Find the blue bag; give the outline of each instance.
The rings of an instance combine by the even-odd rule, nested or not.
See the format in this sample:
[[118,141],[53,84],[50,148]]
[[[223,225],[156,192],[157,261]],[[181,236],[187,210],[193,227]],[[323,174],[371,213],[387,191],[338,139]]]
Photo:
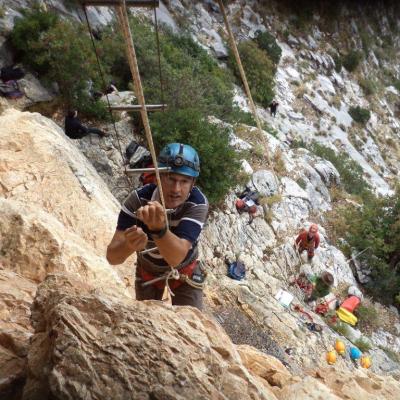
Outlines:
[[239,281],[245,278],[246,273],[246,269],[245,265],[242,262],[239,261],[228,264],[228,276],[231,278]]

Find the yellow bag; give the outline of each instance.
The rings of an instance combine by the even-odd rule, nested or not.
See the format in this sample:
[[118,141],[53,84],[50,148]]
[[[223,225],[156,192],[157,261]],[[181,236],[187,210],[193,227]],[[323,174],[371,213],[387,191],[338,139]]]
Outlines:
[[343,321],[353,326],[355,326],[358,320],[356,316],[352,313],[341,307],[336,311],[337,316]]

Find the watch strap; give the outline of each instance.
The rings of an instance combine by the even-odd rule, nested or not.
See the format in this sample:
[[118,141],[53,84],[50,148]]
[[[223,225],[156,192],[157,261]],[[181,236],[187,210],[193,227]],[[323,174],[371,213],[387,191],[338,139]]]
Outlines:
[[153,239],[160,239],[166,234],[168,230],[167,226],[166,225],[163,229],[155,231],[149,230],[149,232],[151,235]]

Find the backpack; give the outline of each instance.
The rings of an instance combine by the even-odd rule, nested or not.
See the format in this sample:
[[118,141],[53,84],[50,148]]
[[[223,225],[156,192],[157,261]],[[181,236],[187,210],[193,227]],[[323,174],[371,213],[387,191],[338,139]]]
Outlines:
[[129,161],[130,168],[146,168],[152,163],[152,159],[150,154],[148,150],[144,147],[132,140],[127,147],[125,151],[126,160]]
[[235,280],[239,280],[239,281],[245,278],[246,273],[246,269],[245,265],[241,262],[240,261],[236,261],[229,264],[228,265],[228,276],[231,278]]
[[20,92],[18,84],[16,81],[6,81],[8,82],[1,84],[0,82],[0,94],[5,97],[11,99],[16,99],[20,98],[24,96],[24,94],[21,90]]
[[4,83],[5,82],[13,80],[17,80],[23,78],[25,75],[24,71],[20,68],[18,67],[9,66],[1,68],[0,72],[0,76]]

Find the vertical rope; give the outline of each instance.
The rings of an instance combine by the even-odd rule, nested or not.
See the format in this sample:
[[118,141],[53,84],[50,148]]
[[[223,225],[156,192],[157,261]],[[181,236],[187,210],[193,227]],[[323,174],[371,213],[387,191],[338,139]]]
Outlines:
[[[274,167],[269,154],[268,147],[268,142],[263,133],[260,121],[258,115],[250,90],[246,76],[240,57],[232,31],[227,16],[224,5],[222,0],[218,0],[219,5],[224,21],[228,34],[231,48],[234,54],[245,90],[246,94],[247,95],[252,113],[256,122],[259,134],[264,146],[267,164],[271,168],[273,176],[278,188],[278,192],[283,198],[282,194],[283,190],[279,180],[274,170]],[[289,215],[286,204],[287,203],[283,202],[283,207],[285,215],[287,221],[289,221]]]
[[[102,81],[104,92],[106,92],[107,87],[101,65],[97,49],[95,44],[91,27],[88,17],[87,12],[85,5],[82,5],[83,10],[89,33],[96,58],[98,68],[100,76]],[[118,147],[122,160],[124,160],[124,156],[122,151],[122,147],[120,141],[114,117],[112,113],[111,106],[109,99],[108,94],[106,94],[108,109],[112,122],[116,139],[117,141]],[[124,170],[125,174],[124,175],[126,180],[128,184],[128,189],[131,189],[132,183],[127,174],[127,167],[124,162]]]
[[159,76],[160,83],[161,97],[161,103],[163,106],[162,110],[165,111],[164,104],[165,104],[164,95],[164,87],[162,73],[161,64],[161,60],[160,41],[159,36],[158,21],[156,7],[156,1],[154,0],[154,15],[155,31],[157,47],[158,62]]
[[[222,0],[218,0],[219,5],[225,24],[227,30],[232,51],[233,51],[239,70],[246,94],[247,95],[252,113],[257,125],[258,130],[261,137],[264,137],[260,121],[250,90],[246,76],[240,57],[232,31],[228,20]],[[268,150],[266,148],[267,161],[270,166],[271,161]]]
[[138,67],[136,54],[129,24],[128,14],[125,0],[121,0],[121,5],[116,6],[117,14],[125,40],[127,56],[135,88],[135,93],[141,108],[140,112],[153,163],[155,168],[156,178],[159,190],[161,202],[164,208],[165,218],[166,224],[168,229],[168,217],[160,178],[160,174],[157,165],[157,157],[155,151],[152,135],[145,103],[144,95]]

